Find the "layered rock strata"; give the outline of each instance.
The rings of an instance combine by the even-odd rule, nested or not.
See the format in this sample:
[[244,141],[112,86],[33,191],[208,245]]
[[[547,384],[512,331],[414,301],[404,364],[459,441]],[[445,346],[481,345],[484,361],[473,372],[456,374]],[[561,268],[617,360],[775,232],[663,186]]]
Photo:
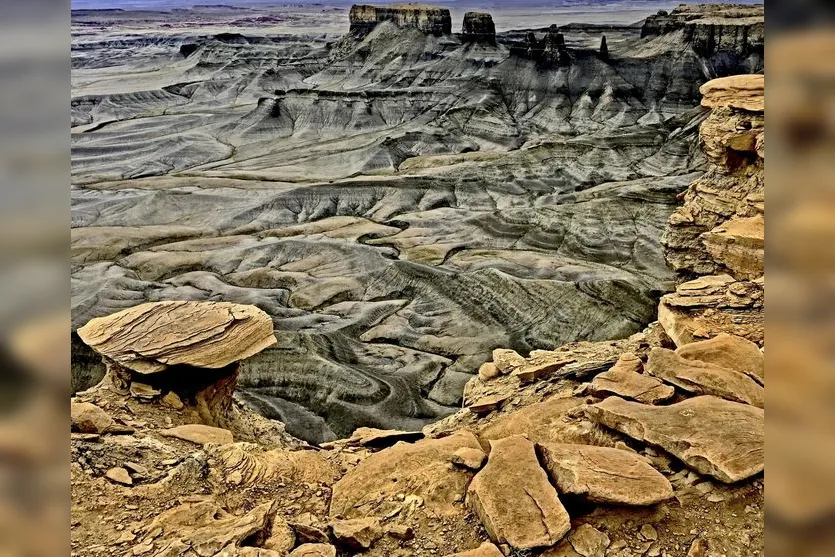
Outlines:
[[353,5],[349,12],[350,34],[361,37],[368,34],[380,23],[389,21],[402,28],[411,28],[416,29],[424,33],[438,36],[452,33],[452,19],[448,9],[418,4],[394,4],[385,6],[361,5]]
[[464,16],[462,26],[461,40],[469,42],[475,42],[492,44],[496,44],[496,35],[495,26],[492,17],[489,13],[479,12],[467,12]]

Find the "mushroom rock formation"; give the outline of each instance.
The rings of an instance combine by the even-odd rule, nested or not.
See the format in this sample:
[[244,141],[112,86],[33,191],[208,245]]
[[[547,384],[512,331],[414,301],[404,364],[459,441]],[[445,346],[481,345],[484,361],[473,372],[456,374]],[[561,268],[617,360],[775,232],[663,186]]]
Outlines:
[[468,42],[478,42],[495,44],[496,40],[495,33],[495,26],[492,17],[489,13],[479,12],[467,12],[464,16],[462,28],[462,40]]
[[276,343],[271,318],[263,311],[253,306],[219,302],[166,301],[143,304],[105,317],[93,319],[77,331],[80,338],[101,356],[107,368],[103,385],[120,394],[143,393],[150,396],[171,392],[197,412],[202,421],[209,425],[223,425],[227,422],[237,381],[239,362]]
[[391,21],[401,28],[414,28],[424,33],[439,36],[451,33],[452,25],[451,15],[449,9],[416,4],[395,4],[390,6],[353,5],[349,11],[350,33],[360,37],[364,36],[370,32],[380,23],[386,21]]

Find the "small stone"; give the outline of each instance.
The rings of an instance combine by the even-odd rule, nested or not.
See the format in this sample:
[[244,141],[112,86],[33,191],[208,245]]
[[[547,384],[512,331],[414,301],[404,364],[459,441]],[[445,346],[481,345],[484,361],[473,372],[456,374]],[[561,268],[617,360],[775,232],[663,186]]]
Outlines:
[[332,532],[336,540],[349,549],[360,551],[369,549],[383,534],[379,519],[371,517],[346,520],[338,520],[331,523]]
[[482,397],[471,404],[466,408],[474,414],[481,415],[487,414],[500,408],[503,402],[510,398],[506,395],[492,395],[490,396]]
[[119,467],[114,467],[107,470],[105,476],[112,481],[126,486],[130,486],[133,485],[133,481],[129,473],[125,468]]
[[174,391],[170,391],[162,397],[161,402],[164,405],[175,410],[179,410],[184,408],[184,404],[178,395]]
[[485,453],[478,449],[467,447],[463,447],[454,452],[451,458],[452,463],[463,468],[474,470],[478,470],[482,467],[486,457]]
[[708,547],[707,541],[703,538],[697,538],[691,545],[687,553],[686,557],[706,557],[707,553]]
[[[446,557],[504,557],[503,553],[495,544],[488,542],[484,542],[477,548],[465,551],[447,555]],[[508,548],[508,554],[510,554],[510,548]]]
[[650,524],[645,524],[641,526],[640,531],[641,535],[647,540],[654,541],[658,539],[658,534],[655,528]]
[[568,541],[576,552],[583,557],[603,557],[607,548],[610,544],[610,539],[606,534],[588,524],[582,524],[570,532],[568,536]]
[[393,524],[387,526],[385,530],[386,534],[396,539],[407,541],[414,538],[414,532],[412,528],[407,525],[399,524]]
[[155,398],[162,394],[160,390],[155,388],[150,385],[144,383],[133,381],[130,385],[130,392],[131,396],[141,399],[150,400]]
[[513,350],[505,349],[495,349],[492,354],[494,364],[501,374],[507,374],[526,363],[526,359]]
[[489,381],[499,376],[500,372],[497,366],[492,362],[486,362],[479,367],[478,374],[479,378],[483,381]]

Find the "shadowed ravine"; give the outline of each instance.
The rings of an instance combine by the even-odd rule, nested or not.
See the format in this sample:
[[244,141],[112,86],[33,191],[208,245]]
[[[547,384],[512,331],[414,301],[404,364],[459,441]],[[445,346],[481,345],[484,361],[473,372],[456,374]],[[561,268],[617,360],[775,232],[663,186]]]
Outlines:
[[[658,296],[671,288],[672,278],[661,251],[660,236],[681,192],[703,169],[696,134],[706,112],[699,107],[698,87],[713,76],[762,70],[762,46],[726,41],[704,45],[698,30],[608,27],[606,55],[599,51],[601,28],[576,26],[563,30],[567,56],[552,61],[546,54],[557,30],[537,29],[545,54],[526,46],[523,31],[500,33],[494,42],[465,41],[458,34],[431,34],[386,22],[341,38],[301,35],[166,34],[130,39],[117,21],[104,31],[73,32],[73,175],[72,292],[73,326],[147,300],[221,300],[258,306],[272,316],[279,343],[246,363],[238,396],[268,416],[282,419],[291,434],[315,442],[347,436],[359,425],[412,430],[458,409],[464,384],[497,346],[525,353],[579,339],[600,340],[626,337],[654,319]],[[90,371],[75,357],[76,387]]]

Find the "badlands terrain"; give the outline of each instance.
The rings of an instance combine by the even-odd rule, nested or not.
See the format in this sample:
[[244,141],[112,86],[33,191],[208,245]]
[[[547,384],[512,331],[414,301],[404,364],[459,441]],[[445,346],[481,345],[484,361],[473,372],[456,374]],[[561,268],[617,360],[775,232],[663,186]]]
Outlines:
[[[699,141],[708,165],[705,174],[688,186],[662,235],[665,254],[682,281],[657,304],[657,321],[625,339],[576,342],[523,355],[506,348],[496,349],[467,383],[461,410],[420,430],[400,431],[360,427],[347,438],[312,446],[288,434],[282,423],[264,418],[233,398],[237,385],[258,359],[282,341],[271,316],[255,306],[211,301],[168,301],[145,303],[88,322],[76,332],[108,369],[102,382],[74,396],[71,403],[72,556],[255,557],[764,557],[765,379],[764,338],[764,78],[756,73],[712,80],[701,88],[706,116],[699,129]],[[812,524],[831,509],[825,487],[798,483],[797,454],[769,459],[769,525]],[[770,411],[783,416],[797,416],[796,377],[771,372]],[[802,555],[807,531],[794,539],[769,532],[769,546],[779,555]],[[828,460],[816,454],[804,480],[828,477]],[[794,349],[782,356],[792,372],[809,373]],[[804,401],[816,405],[820,399],[810,392]]]
[[[681,214],[664,233],[685,189],[706,171],[706,156],[725,156],[700,150],[698,131],[708,114],[698,87],[714,77],[763,71],[763,7],[684,7],[654,15],[583,23],[508,13],[506,24],[501,10],[469,16],[416,6],[379,12],[372,7],[305,5],[294,7],[207,7],[160,12],[83,10],[72,13],[72,306],[74,331],[92,320],[152,300],[222,301],[257,306],[270,317],[278,341],[245,362],[235,397],[262,414],[285,423],[287,433],[315,444],[349,436],[360,426],[416,431],[460,409],[467,384],[498,347],[526,354],[580,340],[625,339],[656,319],[659,297],[675,288],[676,280],[709,274],[713,305],[756,295],[756,283],[738,284],[716,253],[738,255],[716,231],[712,254],[698,248],[701,233],[711,231],[733,212]],[[74,385],[79,390],[95,385],[105,371],[98,358],[74,333]],[[683,308],[708,303],[686,288],[669,299],[664,317],[671,324]],[[737,148],[721,168],[755,168],[757,150]],[[743,330],[758,318],[753,306],[739,305],[727,322]],[[672,337],[707,331],[692,327]]]

